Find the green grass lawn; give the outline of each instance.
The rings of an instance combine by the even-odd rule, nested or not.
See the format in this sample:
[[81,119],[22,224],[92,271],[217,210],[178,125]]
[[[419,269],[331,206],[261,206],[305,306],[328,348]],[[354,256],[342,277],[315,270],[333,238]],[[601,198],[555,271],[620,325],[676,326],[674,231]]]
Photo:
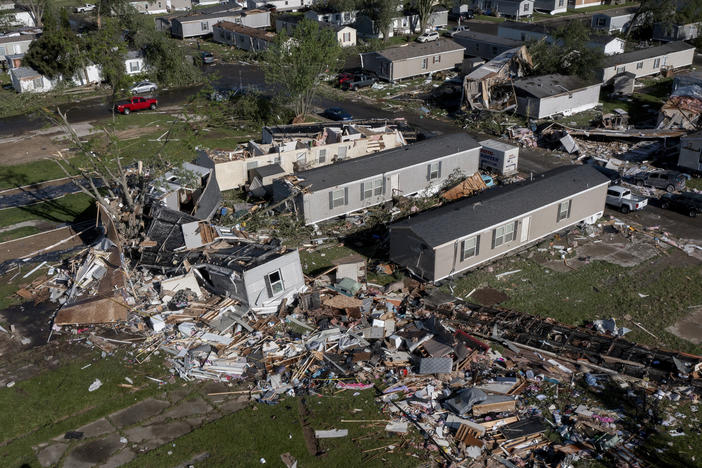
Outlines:
[[487,15],[475,15],[474,18],[476,20],[480,20],[492,22],[499,23],[506,21],[506,17],[498,17]]
[[688,189],[693,189],[702,190],[702,177],[695,177],[687,181],[686,185]]
[[[41,230],[33,226],[26,226],[23,227],[4,232],[0,232],[0,242],[4,242],[28,236],[41,232]],[[3,214],[0,212],[0,216]]]
[[288,398],[273,406],[257,404],[208,424],[153,451],[136,458],[126,467],[171,467],[189,460],[196,454],[208,452],[209,456],[202,466],[221,466],[254,467],[262,465],[260,458],[265,459],[266,466],[282,466],[280,454],[289,453],[298,460],[298,466],[309,467],[365,466],[372,467],[413,467],[421,464],[420,459],[407,455],[409,449],[403,448],[387,454],[380,450],[366,453],[362,451],[394,444],[398,446],[403,443],[403,438],[417,440],[418,436],[413,427],[406,436],[392,435],[384,431],[384,424],[342,423],[340,419],[359,420],[388,420],[387,416],[380,413],[374,399],[373,388],[357,392],[347,390],[337,395],[325,390],[322,396],[306,396],[306,405],[310,412],[308,420],[313,430],[326,429],[349,429],[348,437],[320,440],[320,449],[325,453],[321,456],[310,455],[305,444],[296,398]]
[[602,92],[600,100],[603,105],[603,113],[608,113],[617,108],[621,108],[629,113],[629,120],[631,124],[636,125],[650,123],[657,118],[658,112],[660,108],[667,99],[670,94],[673,79],[667,78],[665,79],[646,79],[642,80],[645,86],[637,89],[631,97],[625,97],[621,99],[611,99],[607,91]]
[[32,219],[44,220],[59,223],[69,223],[94,217],[94,201],[86,195],[81,193],[67,195],[57,199],[17,208],[11,208],[0,210],[0,227],[9,226],[24,221]]
[[[99,352],[95,352],[90,359],[71,363],[54,370],[48,370],[36,377],[20,382],[10,388],[0,388],[0,406],[4,409],[0,414],[0,442],[12,441],[0,448],[0,458],[4,466],[19,466],[26,462],[31,466],[39,466],[31,447],[80,426],[148,397],[162,393],[169,386],[160,386],[145,376],[162,377],[164,372],[159,359],[154,358],[140,365],[130,364],[125,353],[121,352],[107,358],[101,358]],[[138,388],[136,392],[116,385],[125,382],[124,377],[130,377]],[[88,387],[97,378],[103,382],[103,386],[93,392],[88,392]]]
[[[605,262],[595,261],[576,270],[563,273],[554,271],[534,261],[518,257],[512,257],[493,264],[494,272],[483,269],[471,272],[455,281],[454,292],[459,297],[463,297],[475,288],[492,287],[505,292],[510,298],[500,306],[519,311],[552,318],[568,324],[579,325],[587,320],[602,319],[614,317],[619,325],[633,330],[625,337],[632,341],[694,353],[702,353],[701,348],[664,330],[691,311],[688,307],[702,304],[702,270],[698,264],[665,265],[655,266],[649,260],[631,268],[627,268]],[[661,339],[656,340],[635,326],[632,321],[638,322]],[[520,272],[499,280],[495,277],[497,273],[520,269]],[[623,318],[629,314],[633,320],[629,321]],[[642,298],[639,293],[648,296]]]

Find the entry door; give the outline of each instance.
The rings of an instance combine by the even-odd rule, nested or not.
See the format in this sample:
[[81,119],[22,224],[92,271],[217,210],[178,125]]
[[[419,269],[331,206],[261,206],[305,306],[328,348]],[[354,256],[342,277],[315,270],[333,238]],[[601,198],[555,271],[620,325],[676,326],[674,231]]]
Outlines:
[[530,217],[527,217],[522,220],[522,228],[521,232],[520,243],[523,243],[527,241],[529,236],[529,231]]
[[392,174],[390,177],[390,181],[391,195],[393,196],[399,193],[399,174]]

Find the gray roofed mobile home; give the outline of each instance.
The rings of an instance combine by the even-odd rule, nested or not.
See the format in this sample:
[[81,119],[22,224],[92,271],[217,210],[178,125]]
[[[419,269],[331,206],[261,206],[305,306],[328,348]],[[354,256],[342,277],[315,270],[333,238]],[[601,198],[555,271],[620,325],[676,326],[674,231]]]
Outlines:
[[480,57],[489,60],[504,52],[521,46],[523,42],[488,34],[471,31],[460,31],[452,37],[455,42],[465,47],[465,53],[469,55]]
[[192,37],[204,36],[213,33],[212,29],[215,24],[225,21],[252,28],[266,28],[270,26],[270,12],[267,10],[238,10],[234,11],[225,11],[208,14],[196,14],[176,17],[171,20],[171,35],[182,39]]
[[[603,30],[610,33],[612,32],[625,31],[630,27],[630,23],[636,14],[639,8],[637,5],[633,7],[626,7],[607,10],[595,13],[592,17],[591,22],[591,27],[594,29]],[[636,23],[640,23],[643,18],[640,16]]]
[[296,176],[301,180],[300,185],[304,187],[310,187],[314,190],[320,190],[371,177],[375,175],[400,169],[434,160],[470,149],[479,148],[478,142],[466,133],[458,133],[435,137],[412,144],[362,157],[349,160],[299,173]]
[[535,176],[533,181],[507,185],[489,189],[474,197],[470,197],[411,217],[390,225],[390,259],[425,279],[437,281],[537,241],[551,234],[583,221],[593,222],[602,215],[609,179],[590,166],[566,166]]
[[679,42],[671,42],[658,46],[606,57],[600,70],[601,82],[606,83],[618,73],[631,72],[637,77],[646,76],[656,74],[666,69],[675,69],[692,65],[695,51],[695,47],[680,40]]
[[377,153],[298,173],[296,177],[277,179],[273,182],[273,193],[275,201],[292,198],[296,211],[304,217],[305,224],[311,224],[383,203],[392,199],[393,195],[408,195],[443,184],[456,170],[469,177],[478,170],[480,145],[467,134],[460,133],[440,136],[402,147]]
[[558,114],[568,115],[593,108],[598,105],[601,83],[596,81],[586,81],[576,76],[569,76],[554,74],[524,78],[514,81],[513,85],[517,95],[517,109],[520,114],[536,118],[543,118]]
[[445,70],[453,69],[463,61],[464,47],[451,40],[445,39],[440,39],[435,41],[420,43],[415,42],[404,46],[390,48],[375,52],[361,54],[361,68],[375,72],[379,77],[388,81],[393,81]]

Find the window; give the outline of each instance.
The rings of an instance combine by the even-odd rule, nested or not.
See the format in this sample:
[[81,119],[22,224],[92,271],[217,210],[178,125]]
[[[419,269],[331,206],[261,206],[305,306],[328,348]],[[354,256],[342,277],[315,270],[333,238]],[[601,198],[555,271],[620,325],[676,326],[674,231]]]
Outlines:
[[6,55],[6,52],[5,47],[1,46],[0,47],[0,56],[2,56]]
[[345,32],[347,33],[343,33],[343,37],[342,41],[345,42],[350,42],[351,40],[351,33],[349,32]]
[[201,22],[201,29],[202,31],[206,31],[209,30],[209,26],[208,22]]
[[559,0],[558,3],[558,7],[563,7],[564,5],[564,0]]
[[42,89],[43,87],[43,79],[40,77],[38,78],[33,79],[33,83],[34,89]]
[[598,18],[597,21],[597,26],[601,27],[606,26],[606,19],[604,18]]
[[525,12],[529,12],[529,8],[530,4],[529,3],[525,3],[523,6],[523,11]]
[[320,149],[318,155],[318,163],[324,163],[326,160],[326,149]]
[[283,292],[284,288],[282,277],[279,270],[271,273],[266,276],[267,286],[268,284],[269,292],[270,296],[274,296]]
[[559,203],[558,207],[558,211],[557,220],[559,222],[570,217],[571,201],[572,200],[568,200],[563,202]]
[[462,241],[461,258],[461,262],[468,258],[478,255],[479,251],[479,236],[475,236]]
[[658,69],[660,66],[660,58],[656,58],[654,61],[653,67],[654,69]]
[[516,221],[504,225],[497,228],[493,231],[493,249],[504,244],[512,241],[515,239]]
[[621,66],[616,68],[616,73],[619,74],[624,73],[626,71],[626,67],[625,66]]
[[381,177],[375,179],[371,181],[363,182],[361,185],[361,198],[362,200],[370,198],[374,196],[379,196],[383,194],[383,178]]
[[422,69],[427,69],[428,67],[428,60],[429,59],[426,58],[422,59],[421,66]]
[[345,189],[339,189],[330,192],[330,204],[332,209],[335,208],[346,205],[346,198],[347,198],[346,194],[347,190]]
[[643,62],[638,62],[636,66],[637,71],[638,70],[643,68]]
[[433,63],[440,63],[441,59],[441,56],[439,55],[437,55],[433,57]]
[[347,147],[345,146],[339,146],[338,149],[338,158],[341,159],[345,159],[347,154]]
[[133,72],[138,72],[139,70],[139,62],[135,61],[131,62],[130,63],[130,71]]
[[440,177],[441,169],[441,162],[436,162],[429,164],[427,167],[428,171],[427,174],[428,180],[432,180],[437,179]]

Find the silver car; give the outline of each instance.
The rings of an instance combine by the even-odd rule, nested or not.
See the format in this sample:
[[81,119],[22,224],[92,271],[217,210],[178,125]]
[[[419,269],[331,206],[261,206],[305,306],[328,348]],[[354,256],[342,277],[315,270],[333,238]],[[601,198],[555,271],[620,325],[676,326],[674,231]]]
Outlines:
[[153,93],[159,88],[155,83],[148,81],[143,81],[136,84],[129,89],[134,94],[138,94]]

